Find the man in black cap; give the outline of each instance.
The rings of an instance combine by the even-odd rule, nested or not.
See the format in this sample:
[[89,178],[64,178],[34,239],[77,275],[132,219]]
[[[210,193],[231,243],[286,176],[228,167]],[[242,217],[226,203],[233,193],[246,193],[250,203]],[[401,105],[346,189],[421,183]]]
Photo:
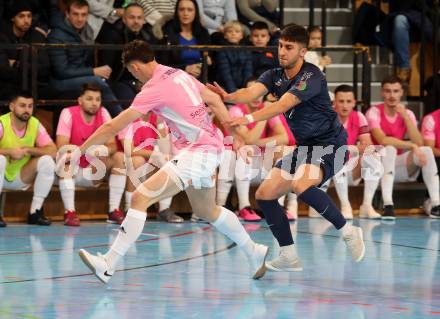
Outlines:
[[[3,31],[0,35],[0,43],[16,44],[46,43],[46,38],[44,34],[33,27],[33,7],[29,1],[23,0],[16,0],[11,6],[9,11],[9,20],[4,26]],[[23,63],[20,51],[15,49],[4,49],[0,51],[0,69],[5,72],[0,76],[0,82],[6,81],[10,85],[20,87],[22,80],[22,71]],[[48,84],[49,78],[50,66],[48,56],[46,50],[40,50],[38,56],[38,80],[40,96],[45,96],[44,91],[49,92],[48,88],[43,87]],[[29,68],[29,79],[31,73]],[[31,62],[29,56],[29,63]]]

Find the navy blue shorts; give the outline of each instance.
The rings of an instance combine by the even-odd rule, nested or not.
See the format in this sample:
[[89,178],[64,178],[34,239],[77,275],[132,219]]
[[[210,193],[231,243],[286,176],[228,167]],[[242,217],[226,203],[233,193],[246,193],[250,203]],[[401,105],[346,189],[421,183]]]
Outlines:
[[322,168],[323,178],[321,182],[318,186],[319,187],[341,170],[348,159],[348,148],[346,144],[347,136],[345,130],[342,130],[336,139],[335,144],[328,144],[309,146],[298,146],[292,153],[281,158],[274,166],[288,172],[289,174],[294,175],[299,166],[305,164],[313,164]]

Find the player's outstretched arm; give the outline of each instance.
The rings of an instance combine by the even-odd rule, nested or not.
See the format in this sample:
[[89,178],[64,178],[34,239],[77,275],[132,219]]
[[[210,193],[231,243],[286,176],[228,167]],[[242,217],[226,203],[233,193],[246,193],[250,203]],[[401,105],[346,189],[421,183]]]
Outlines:
[[143,115],[139,112],[132,108],[128,108],[122,112],[116,117],[110,121],[107,122],[100,127],[81,145],[80,150],[82,154],[90,147],[93,145],[103,145],[116,135],[120,131],[131,123]]
[[232,93],[228,93],[216,82],[213,84],[207,84],[207,87],[212,91],[216,93],[221,97],[223,101],[233,103],[248,103],[258,98],[267,94],[268,92],[267,88],[261,83],[257,82],[249,87],[240,89]]
[[[255,112],[251,114],[249,114],[245,117],[235,118],[225,123],[232,127],[240,125],[246,125],[250,123],[259,121],[266,120],[280,114],[285,112],[290,109],[294,107],[301,102],[298,97],[288,92],[287,91],[277,102],[271,103],[267,106],[262,109]],[[253,119],[251,122],[249,119],[249,115],[251,115]]]

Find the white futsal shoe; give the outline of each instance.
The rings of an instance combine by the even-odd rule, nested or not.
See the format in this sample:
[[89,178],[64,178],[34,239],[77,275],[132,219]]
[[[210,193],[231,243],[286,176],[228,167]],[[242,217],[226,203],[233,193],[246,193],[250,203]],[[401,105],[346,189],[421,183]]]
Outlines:
[[79,249],[79,255],[82,260],[85,264],[95,275],[99,280],[105,284],[109,281],[114,273],[114,270],[110,270],[108,265],[103,255],[99,254],[96,256],[89,253],[83,249]]
[[264,275],[266,271],[266,258],[270,249],[267,246],[259,244],[255,244],[253,254],[250,259],[250,263],[253,271],[253,279],[257,280],[264,276]]
[[353,218],[353,213],[352,208],[350,204],[349,204],[341,207],[341,212],[344,218],[348,220],[352,220]]
[[321,214],[318,213],[313,207],[309,206],[308,215],[311,218],[318,218],[322,217]]
[[373,207],[370,205],[362,204],[360,207],[359,212],[359,216],[360,218],[375,219],[381,219],[381,215],[375,211]]
[[361,228],[356,226],[352,226],[352,230],[350,234],[348,235],[343,237],[350,254],[352,258],[355,262],[360,262],[363,258],[365,254],[365,245],[363,239],[363,233]]
[[266,262],[266,266],[269,270],[277,272],[295,272],[302,271],[303,267],[301,262],[299,258],[296,254],[288,254],[284,252],[286,251],[281,250],[279,256],[274,259],[270,261]]

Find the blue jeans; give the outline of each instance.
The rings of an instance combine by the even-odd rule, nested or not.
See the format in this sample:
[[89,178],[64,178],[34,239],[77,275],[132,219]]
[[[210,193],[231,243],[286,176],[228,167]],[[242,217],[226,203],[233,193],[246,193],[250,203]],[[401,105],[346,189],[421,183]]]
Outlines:
[[410,57],[409,53],[410,37],[410,24],[407,17],[403,15],[398,15],[394,18],[393,25],[393,30],[392,34],[393,42],[395,52],[396,65],[400,68],[410,69]]
[[[116,101],[117,99],[114,94],[110,87],[106,81],[100,77],[96,76],[84,76],[68,79],[58,80],[60,79],[51,79],[50,84],[52,86],[56,89],[62,92],[64,91],[77,92],[78,97],[81,90],[81,85],[85,83],[93,83],[99,85],[102,91],[102,99],[105,101]],[[112,117],[118,116],[117,115],[124,110],[119,104],[113,104],[109,105],[104,105],[109,112]]]

